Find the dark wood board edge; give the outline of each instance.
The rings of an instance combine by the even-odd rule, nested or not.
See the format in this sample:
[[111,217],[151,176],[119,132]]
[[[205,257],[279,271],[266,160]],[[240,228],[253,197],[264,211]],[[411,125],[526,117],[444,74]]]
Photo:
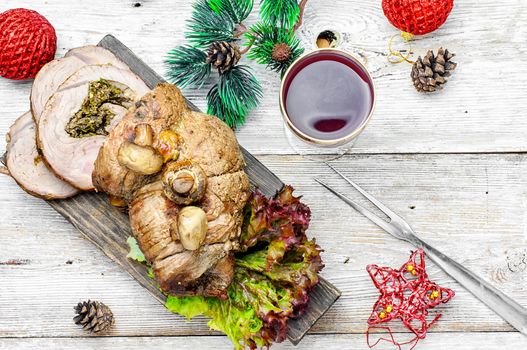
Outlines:
[[[154,282],[148,275],[147,266],[127,258],[129,247],[127,241],[128,237],[132,234],[129,221],[128,215],[120,211],[110,204],[105,194],[98,194],[85,192],[71,198],[63,200],[56,200],[48,202],[52,207],[74,225],[83,235],[103,252],[112,260],[120,266],[156,299],[164,305],[166,297],[157,287]],[[82,213],[82,215],[72,215],[72,213]]]
[[[82,193],[73,198],[65,200],[49,201],[49,204],[75,226],[88,239],[119,265],[157,300],[164,304],[166,297],[156,286],[152,279],[148,276],[147,267],[127,258],[128,248],[126,240],[131,234],[128,216],[110,205],[105,195],[92,193]],[[310,294],[310,303],[305,314],[300,318],[290,321],[288,339],[296,346],[318,319],[324,315],[340,296],[341,292],[329,282],[322,278]],[[107,49],[129,66],[131,70],[143,79],[148,86],[152,88],[165,81],[160,76],[141,60],[128,48],[112,35],[106,35],[98,45]],[[284,184],[280,179],[246,150],[242,148],[247,165],[246,171],[253,185],[267,196],[272,197],[283,188]],[[197,107],[187,100],[191,110],[200,111]]]

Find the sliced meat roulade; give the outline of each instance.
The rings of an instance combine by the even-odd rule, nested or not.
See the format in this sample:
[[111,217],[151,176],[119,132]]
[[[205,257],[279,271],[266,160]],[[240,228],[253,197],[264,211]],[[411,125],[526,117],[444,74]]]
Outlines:
[[111,64],[117,68],[126,69],[129,68],[112,53],[104,48],[93,46],[87,46],[69,50],[65,57],[50,62],[43,67],[36,76],[32,86],[30,101],[33,117],[38,124],[39,120],[46,103],[64,81],[81,68],[87,65],[94,65]]
[[78,190],[56,177],[54,173],[48,169],[37,150],[36,145],[36,126],[31,116],[30,111],[16,120],[7,135],[7,139],[8,145],[7,149],[6,164],[12,177],[25,191],[33,195],[46,199],[61,199],[71,197],[78,193]]
[[38,131],[37,144],[45,160],[53,171],[61,178],[77,188],[83,190],[93,190],[92,171],[100,148],[112,126],[116,124],[124,115],[128,107],[149,91],[144,82],[130,71],[117,68],[111,65],[94,65],[81,68],[63,83],[55,94],[51,96],[45,107],[38,124]]

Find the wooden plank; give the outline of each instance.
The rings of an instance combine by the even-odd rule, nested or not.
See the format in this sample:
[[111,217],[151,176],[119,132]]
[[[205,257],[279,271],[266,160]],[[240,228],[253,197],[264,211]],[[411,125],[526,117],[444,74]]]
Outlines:
[[[167,350],[186,350],[203,349],[232,350],[232,346],[225,337],[212,337],[88,337],[79,342],[79,338],[43,338],[21,339],[0,339],[0,349],[23,350],[34,348],[42,350],[90,350],[94,349],[101,350],[142,350],[146,349]],[[440,333],[430,334],[418,344],[420,349],[445,349],[468,350],[480,349],[491,350],[502,350],[505,344],[507,349],[524,349],[527,345],[527,340],[521,334],[508,332],[500,333],[475,333],[471,334],[455,333]],[[333,350],[349,349],[358,350],[369,350],[363,334],[355,334],[351,335],[337,335],[307,336],[302,345],[302,350],[318,350],[322,349]],[[272,346],[272,350],[292,350],[297,348],[290,344],[284,343]],[[395,346],[385,343],[381,343],[374,349],[383,350],[393,350]]]
[[[331,26],[343,34],[348,50],[365,56],[379,91],[379,99],[374,119],[352,152],[366,154],[403,153],[525,152],[527,147],[527,122],[522,111],[526,98],[520,77],[526,75],[525,46],[527,7],[523,1],[465,0],[457,3],[447,23],[439,31],[418,39],[414,44],[415,51],[420,54],[433,47],[446,46],[458,54],[459,69],[443,93],[430,96],[416,95],[408,79],[409,65],[388,65],[385,57],[387,42],[397,31],[385,20],[378,0],[343,0],[338,2],[310,1],[300,35],[305,46],[311,48],[316,32]],[[24,193],[9,178],[0,176],[0,283],[0,337],[83,336],[71,322],[71,305],[86,297],[99,298],[109,303],[118,315],[115,335],[134,335],[123,347],[158,344],[151,335],[209,334],[204,320],[188,323],[169,313],[131,278],[90,244],[54,210]],[[527,281],[521,262],[527,239],[525,157],[521,155],[489,156],[371,156],[343,158],[340,165],[348,169],[347,173],[407,217],[424,237],[526,305],[525,288]],[[286,182],[295,184],[315,212],[312,230],[326,250],[324,275],[330,278],[344,295],[311,331],[318,333],[364,332],[364,323],[376,295],[364,271],[365,264],[375,261],[397,266],[407,255],[409,246],[396,242],[344,206],[336,203],[312,181],[311,176],[327,176],[326,168],[294,157],[258,157]],[[78,0],[5,0],[0,3],[0,12],[16,7],[32,8],[44,14],[56,27],[59,40],[58,57],[70,48],[95,42],[108,32],[114,33],[157,71],[164,72],[163,58],[167,50],[183,42],[184,20],[189,17],[192,1],[140,1],[141,7],[132,6],[137,1],[93,0],[88,3]],[[525,343],[504,338],[502,333],[458,334],[451,331],[482,332],[507,331],[511,328],[432,266],[430,271],[438,281],[454,288],[458,293],[433,331],[449,332],[427,337],[426,348],[452,349],[499,348],[525,348]],[[276,101],[279,83],[277,76],[244,59],[255,71],[264,88],[265,95],[260,108],[251,115],[248,123],[237,131],[239,142],[253,154],[293,154],[282,134],[282,123]],[[5,134],[16,117],[27,110],[30,83],[0,79],[0,101],[4,101],[0,123],[0,134]],[[63,348],[109,348],[121,338],[45,339],[8,339],[0,348],[52,347]],[[338,348],[360,348],[350,339],[337,343],[337,335],[305,338],[301,348],[332,348],[331,341],[335,340]],[[168,343],[183,347],[187,342],[195,348],[217,347],[214,337],[168,338]],[[186,96],[203,110],[207,89],[186,92]],[[228,341],[219,337],[220,347],[230,348]],[[6,143],[0,136],[0,150]],[[247,24],[255,23],[253,15]]]
[[[527,154],[517,155],[407,155],[347,156],[335,162],[337,167],[407,219],[423,238],[488,281],[523,305],[527,307],[527,259]],[[27,195],[9,178],[0,176],[0,284],[0,337],[81,337],[85,335],[72,321],[73,307],[78,301],[89,298],[101,300],[111,307],[118,320],[111,336],[175,336],[211,334],[203,317],[187,323],[184,318],[171,314],[122,269],[89,242],[58,213],[42,201]],[[374,263],[389,266],[398,266],[407,259],[411,246],[396,240],[326,192],[312,178],[323,177],[330,183],[363,203],[361,198],[329,171],[324,164],[312,162],[297,156],[260,156],[260,160],[283,180],[294,185],[314,214],[309,232],[325,250],[323,257],[326,266],[321,274],[342,291],[342,297],[310,330],[310,334],[363,333],[366,329],[366,321],[378,294],[365,270],[367,264]],[[448,277],[431,262],[427,261],[428,271],[433,280],[456,291],[456,295],[450,303],[439,308],[443,316],[431,332],[496,332],[513,331],[511,327]],[[399,323],[393,323],[393,330],[403,331]],[[441,349],[441,341],[434,344]]]
[[[134,278],[159,301],[164,304],[166,299],[156,286],[153,280],[149,277],[145,266],[131,261],[126,257],[129,249],[126,240],[131,234],[127,216],[110,205],[105,195],[90,193],[83,193],[67,200],[49,201],[50,205],[68,220],[109,257],[117,263]],[[295,344],[298,344],[311,327],[334,303],[340,296],[340,291],[322,278],[320,284],[310,293],[311,301],[305,315],[289,324],[288,339]],[[113,52],[152,88],[164,81],[143,62],[136,57],[132,52],[113,36],[108,35],[98,44]],[[283,188],[284,184],[254,157],[244,150],[244,154],[251,183],[268,196],[273,196]],[[190,104],[191,108],[198,109]]]
[[[525,41],[527,24],[527,2],[517,0],[465,0],[455,2],[455,8],[445,25],[436,32],[417,39],[413,44],[416,54],[423,54],[428,49],[444,46],[457,53],[458,69],[442,93],[424,96],[416,93],[409,78],[410,64],[391,65],[386,61],[388,39],[399,32],[385,19],[379,0],[358,0],[318,1],[310,0],[306,10],[306,19],[298,34],[307,50],[313,48],[315,35],[328,26],[341,32],[345,42],[344,47],[354,53],[363,55],[376,83],[379,98],[376,111],[371,123],[354,148],[353,153],[404,153],[527,152],[527,119],[524,112],[526,96],[522,77],[527,74],[527,66]],[[113,33],[154,69],[165,76],[166,68],[163,61],[168,50],[184,42],[185,22],[191,14],[192,1],[142,1],[142,7],[132,6],[137,1],[109,0],[92,0],[88,3],[78,0],[2,0],[0,4],[0,12],[16,7],[33,8],[45,15],[57,29],[59,40],[58,56],[62,56],[68,48],[95,43],[107,33]],[[280,81],[278,75],[243,57],[242,62],[251,66],[264,89],[264,96],[260,107],[250,115],[247,124],[237,130],[239,142],[253,154],[293,154],[283,134],[283,125],[277,101]],[[0,134],[4,135],[16,117],[27,111],[30,83],[16,82],[0,79],[0,101],[4,102],[0,122]],[[185,95],[203,111],[206,106],[206,96],[211,83],[201,90],[186,90]],[[246,23],[250,25],[256,22],[256,10]],[[0,149],[4,149],[5,142],[0,137]],[[397,48],[404,45],[396,43]]]

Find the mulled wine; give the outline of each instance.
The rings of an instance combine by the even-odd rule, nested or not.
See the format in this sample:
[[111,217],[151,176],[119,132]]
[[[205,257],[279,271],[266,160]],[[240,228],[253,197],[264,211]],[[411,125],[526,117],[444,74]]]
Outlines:
[[316,142],[319,141],[324,144],[329,144],[333,141],[337,142],[351,138],[362,130],[371,114],[374,102],[374,90],[371,78],[363,66],[351,56],[339,50],[320,50],[306,56],[293,64],[284,78],[281,94],[282,106],[286,120],[292,128],[301,138]]

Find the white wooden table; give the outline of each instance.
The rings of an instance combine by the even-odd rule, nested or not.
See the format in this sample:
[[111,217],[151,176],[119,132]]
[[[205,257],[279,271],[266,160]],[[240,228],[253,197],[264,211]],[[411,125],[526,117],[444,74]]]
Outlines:
[[[350,154],[335,162],[338,167],[409,220],[423,238],[527,306],[527,93],[524,82],[527,77],[527,3],[522,0],[458,0],[446,25],[433,34],[415,41],[415,51],[421,55],[429,48],[447,47],[457,54],[458,69],[443,93],[427,96],[417,94],[411,84],[408,64],[392,65],[386,61],[387,42],[396,31],[384,18],[379,0],[310,0],[300,35],[307,49],[314,47],[314,36],[323,29],[333,29],[343,33],[345,49],[364,56],[377,84],[379,98],[375,117]],[[27,195],[8,177],[0,176],[0,349],[232,349],[228,339],[208,330],[205,318],[190,323],[166,310],[43,201]],[[239,142],[288,183],[294,185],[314,211],[311,233],[325,249],[323,275],[343,292],[342,297],[297,348],[302,349],[366,349],[365,337],[366,321],[378,294],[364,269],[369,262],[398,267],[408,257],[411,246],[393,239],[314,183],[313,176],[325,175],[330,183],[345,188],[323,165],[296,156],[285,140],[277,99],[280,78],[251,62],[266,92],[260,108],[250,116],[248,123],[237,131]],[[157,71],[164,74],[163,57],[170,48],[183,42],[184,20],[190,16],[192,1],[174,0],[2,0],[0,12],[17,7],[33,8],[47,17],[58,31],[58,57],[71,47],[97,43],[107,33],[114,34]],[[417,349],[526,349],[526,339],[429,262],[430,277],[456,291],[455,299],[440,309],[444,316]],[[72,322],[74,304],[87,298],[102,300],[112,308],[117,324],[107,337],[90,337]],[[13,121],[28,109],[28,97],[31,83],[0,80],[0,134],[5,134]],[[206,89],[186,92],[186,96],[201,108],[205,108]],[[293,349],[286,342],[274,349]],[[395,332],[405,330],[394,325]],[[2,139],[0,149],[6,148]]]

